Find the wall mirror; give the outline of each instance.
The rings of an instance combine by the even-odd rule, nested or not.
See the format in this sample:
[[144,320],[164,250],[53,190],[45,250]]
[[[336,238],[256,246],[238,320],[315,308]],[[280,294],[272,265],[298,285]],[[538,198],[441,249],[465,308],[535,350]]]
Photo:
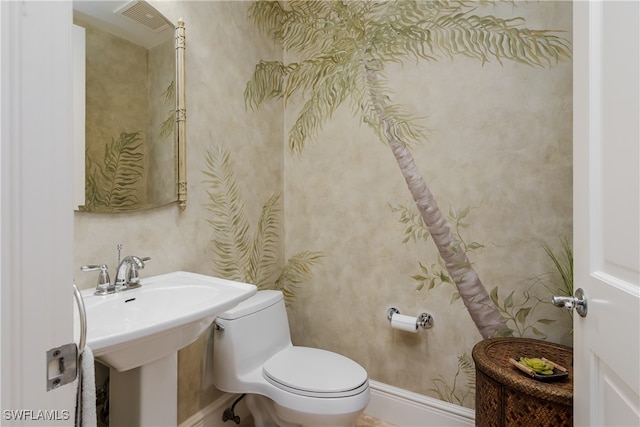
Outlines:
[[142,210],[177,202],[182,210],[186,207],[186,152],[184,72],[185,31],[183,22],[172,23],[145,1],[81,1],[73,0],[74,16],[74,127],[74,204],[76,210],[94,212],[129,212]]

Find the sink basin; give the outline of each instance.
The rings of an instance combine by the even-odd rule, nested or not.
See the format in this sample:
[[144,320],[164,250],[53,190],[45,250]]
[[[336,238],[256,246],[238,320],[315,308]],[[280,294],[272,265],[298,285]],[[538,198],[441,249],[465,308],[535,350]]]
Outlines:
[[[93,296],[94,289],[87,289],[82,291],[87,316],[87,334],[86,345],[90,347],[95,357],[103,363],[119,371],[126,371],[160,359],[194,342],[211,324],[216,316],[255,294],[257,288],[253,285],[187,272],[174,272],[142,279],[140,288],[103,296]],[[75,309],[74,320],[75,337],[79,337],[79,317]]]

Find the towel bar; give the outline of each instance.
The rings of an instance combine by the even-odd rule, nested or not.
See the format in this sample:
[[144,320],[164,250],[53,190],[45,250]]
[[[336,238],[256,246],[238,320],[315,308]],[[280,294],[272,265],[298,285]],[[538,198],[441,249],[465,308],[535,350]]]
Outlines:
[[80,335],[78,347],[78,355],[81,355],[84,350],[86,342],[87,324],[86,315],[86,311],[82,295],[78,288],[76,284],[73,284],[74,290],[74,294],[78,308],[79,313],[80,325]]

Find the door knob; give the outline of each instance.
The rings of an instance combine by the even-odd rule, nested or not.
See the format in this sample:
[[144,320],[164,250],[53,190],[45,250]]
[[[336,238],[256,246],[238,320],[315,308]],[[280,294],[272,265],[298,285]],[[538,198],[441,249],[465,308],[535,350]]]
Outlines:
[[575,291],[574,296],[552,296],[552,302],[555,306],[562,307],[566,309],[571,310],[575,308],[577,313],[582,317],[585,317],[587,314],[587,298],[586,294],[582,288],[579,288]]

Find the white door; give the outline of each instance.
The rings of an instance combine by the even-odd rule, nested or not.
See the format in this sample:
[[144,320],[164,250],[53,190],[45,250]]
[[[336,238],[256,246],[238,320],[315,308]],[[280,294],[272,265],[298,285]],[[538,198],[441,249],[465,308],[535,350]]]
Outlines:
[[[71,36],[72,2],[22,1],[0,1],[0,29],[1,79],[0,130],[1,140],[0,163],[1,204],[0,215],[1,258],[0,327],[1,334],[0,373],[0,425],[37,425],[41,426],[74,425],[75,390],[74,383],[47,391],[47,351],[73,341],[73,229],[71,163],[72,119]],[[53,362],[49,379],[55,379],[55,370],[59,363]]]
[[574,215],[575,287],[584,289],[587,296],[588,311],[585,318],[574,313],[574,421],[576,426],[640,426],[640,239],[639,235],[640,161],[640,4],[636,1],[576,1],[574,5]]

